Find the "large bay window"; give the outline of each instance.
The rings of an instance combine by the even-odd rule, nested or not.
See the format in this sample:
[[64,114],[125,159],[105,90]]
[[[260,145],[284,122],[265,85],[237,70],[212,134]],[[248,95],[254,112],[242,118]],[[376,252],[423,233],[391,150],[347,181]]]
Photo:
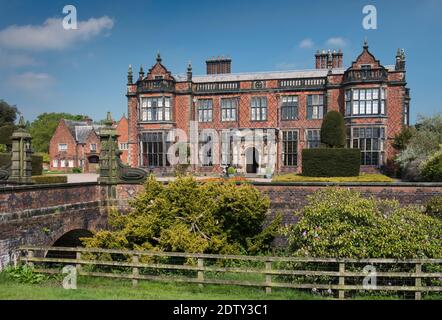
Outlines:
[[166,132],[143,132],[141,138],[141,166],[146,167],[158,167],[169,166],[170,164],[167,157],[167,153],[171,143],[168,139]]
[[372,89],[352,89],[346,91],[346,110],[345,112],[346,116],[373,115],[386,115],[386,101],[385,88],[374,88]]
[[384,152],[385,136],[385,127],[356,127],[351,129],[351,147],[357,149],[361,149],[361,165],[374,166],[378,166],[382,165],[384,161],[383,156]]
[[150,97],[148,98],[141,98],[140,120],[146,122],[167,121],[171,121],[171,97]]

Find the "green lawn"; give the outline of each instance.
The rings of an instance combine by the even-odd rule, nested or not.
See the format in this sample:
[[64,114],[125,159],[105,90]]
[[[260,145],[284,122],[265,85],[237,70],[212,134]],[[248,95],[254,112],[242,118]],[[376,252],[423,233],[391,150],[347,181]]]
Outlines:
[[132,287],[131,282],[127,280],[105,279],[80,277],[76,290],[66,290],[62,288],[60,281],[54,280],[48,280],[41,284],[22,284],[0,275],[0,300],[14,299],[27,300],[139,300],[240,300],[262,300],[266,299],[289,300],[303,300],[320,299],[321,297],[286,289],[274,289],[272,294],[265,294],[264,289],[247,287],[207,285],[203,289],[194,284],[170,283],[146,281],[140,281],[137,287]]
[[309,177],[296,174],[290,174],[280,175],[273,178],[273,182],[385,182],[390,183],[395,181],[395,180],[384,175],[380,174],[363,174],[359,176],[355,177]]

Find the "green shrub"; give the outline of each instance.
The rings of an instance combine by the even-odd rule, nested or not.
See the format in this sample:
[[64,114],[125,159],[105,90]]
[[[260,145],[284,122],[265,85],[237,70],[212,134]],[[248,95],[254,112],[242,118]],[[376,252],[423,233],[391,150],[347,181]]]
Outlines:
[[426,213],[431,216],[441,219],[442,219],[442,195],[438,195],[431,198],[429,202],[427,203],[426,208]]
[[428,159],[423,166],[422,171],[422,175],[426,181],[438,182],[442,182],[442,147],[441,150],[437,152]]
[[227,171],[228,175],[235,175],[236,173],[236,169],[233,167],[228,167]]
[[73,173],[82,173],[82,169],[77,167],[74,167],[72,170]]
[[361,156],[360,150],[356,149],[304,149],[302,152],[302,175],[312,177],[344,177],[359,176]]
[[225,183],[209,182],[201,184],[191,177],[181,177],[165,185],[158,183],[152,175],[145,183],[145,190],[141,193],[130,203],[132,210],[129,214],[111,213],[109,219],[109,223],[113,231],[100,231],[92,238],[83,240],[87,247],[118,248],[180,252],[201,253],[241,254],[246,253],[253,254],[268,251],[281,220],[279,216],[268,226],[263,227],[270,203],[268,198],[262,195],[259,190],[252,186],[246,184],[238,186],[234,183]]
[[49,278],[48,276],[34,272],[34,269],[27,266],[20,266],[16,268],[11,267],[7,267],[5,271],[7,276],[8,277],[20,283],[29,284],[37,284],[41,283]]
[[346,141],[346,129],[343,116],[340,112],[336,111],[329,111],[325,116],[322,124],[321,131],[321,142],[328,147],[333,148],[344,148]]
[[301,218],[298,223],[286,229],[289,242],[289,249],[292,254],[299,256],[319,257],[378,258],[395,258],[399,259],[414,258],[442,258],[442,221],[429,216],[421,212],[416,207],[401,207],[397,201],[379,200],[372,198],[365,198],[355,191],[335,188],[328,188],[308,197],[309,203],[304,207]]
[[36,184],[52,184],[63,183],[67,183],[67,176],[57,176],[41,175],[39,176],[33,176],[32,178]]

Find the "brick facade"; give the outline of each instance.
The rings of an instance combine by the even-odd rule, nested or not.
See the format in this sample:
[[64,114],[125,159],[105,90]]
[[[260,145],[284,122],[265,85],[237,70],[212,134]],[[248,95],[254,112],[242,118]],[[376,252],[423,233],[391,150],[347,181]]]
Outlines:
[[[181,129],[190,137],[192,121],[197,123],[199,132],[204,129],[214,129],[219,134],[223,131],[235,129],[241,130],[252,129],[255,136],[262,129],[264,135],[274,132],[276,140],[273,150],[268,142],[254,153],[257,160],[256,166],[249,166],[249,151],[254,147],[245,140],[239,141],[226,156],[229,160],[203,166],[202,159],[192,169],[197,172],[221,172],[221,165],[237,167],[239,172],[261,174],[269,170],[275,172],[301,172],[301,149],[314,146],[316,140],[306,141],[321,128],[323,114],[333,109],[343,113],[348,130],[348,147],[363,148],[363,170],[376,171],[395,155],[391,144],[393,137],[408,123],[409,91],[406,87],[405,54],[398,50],[395,65],[383,66],[369,50],[365,42],[362,52],[348,68],[342,68],[342,51],[316,53],[316,69],[297,71],[238,74],[231,74],[231,60],[224,58],[207,60],[207,76],[193,76],[190,64],[186,75],[173,75],[163,64],[159,54],[156,63],[146,74],[140,69],[138,80],[134,81],[131,66],[128,76],[127,96],[128,100],[128,161],[132,166],[149,168],[158,172],[168,172],[174,168],[166,160],[168,148],[177,138],[166,138],[170,130]],[[237,103],[234,121],[222,121],[222,101],[227,98],[236,99]],[[261,98],[266,102],[265,119],[253,119],[252,106],[256,98]],[[283,109],[287,97],[297,99],[296,116],[290,116],[284,119]],[[203,123],[199,118],[200,102],[204,100],[210,100],[211,119]],[[296,143],[291,144],[286,141],[286,131],[297,132]],[[222,143],[213,147],[211,155],[222,154]],[[152,133],[162,134],[155,143],[151,142]],[[316,108],[315,99],[321,99],[322,105]],[[170,103],[170,112],[166,110]],[[297,161],[288,161],[294,157]]]
[[[59,171],[70,172],[75,168],[81,168],[82,172],[93,173],[98,173],[99,158],[100,150],[100,140],[99,133],[100,125],[94,125],[91,119],[80,121],[74,121],[61,119],[51,139],[49,149],[50,161],[50,165],[49,169]],[[124,115],[115,125],[120,136],[118,140],[120,147],[128,142],[128,126],[127,119]],[[127,150],[123,150],[121,157],[123,162],[127,162]]]

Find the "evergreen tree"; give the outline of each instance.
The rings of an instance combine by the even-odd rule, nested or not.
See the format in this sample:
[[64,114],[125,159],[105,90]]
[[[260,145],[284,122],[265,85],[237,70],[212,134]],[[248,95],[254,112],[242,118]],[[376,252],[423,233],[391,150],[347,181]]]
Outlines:
[[336,111],[331,111],[326,114],[321,129],[321,142],[330,148],[344,148],[346,141],[346,130],[345,126],[344,119],[341,113]]

